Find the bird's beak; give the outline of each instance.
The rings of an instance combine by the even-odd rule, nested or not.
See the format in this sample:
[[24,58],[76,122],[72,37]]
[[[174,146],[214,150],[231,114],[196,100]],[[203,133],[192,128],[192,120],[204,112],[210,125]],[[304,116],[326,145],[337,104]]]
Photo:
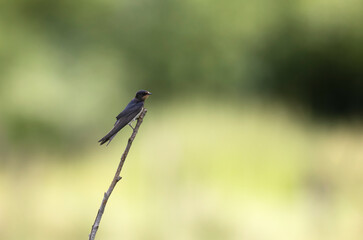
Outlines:
[[152,95],[152,93],[150,92],[146,93],[149,95]]

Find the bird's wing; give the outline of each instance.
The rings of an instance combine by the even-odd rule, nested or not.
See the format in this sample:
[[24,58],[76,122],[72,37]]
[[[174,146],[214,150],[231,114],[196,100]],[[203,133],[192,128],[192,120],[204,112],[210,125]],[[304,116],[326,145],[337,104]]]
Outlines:
[[[131,118],[130,119],[127,123],[129,122],[142,110],[144,102],[134,102],[134,100],[132,100],[126,107],[116,118],[118,120],[122,119],[123,118],[127,119]],[[116,122],[117,124],[117,121]]]
[[116,118],[117,119],[113,127],[108,134],[98,141],[102,144],[108,141],[111,141],[114,136],[126,125],[132,120],[139,114],[143,107],[143,102],[135,102],[131,101],[127,106]]

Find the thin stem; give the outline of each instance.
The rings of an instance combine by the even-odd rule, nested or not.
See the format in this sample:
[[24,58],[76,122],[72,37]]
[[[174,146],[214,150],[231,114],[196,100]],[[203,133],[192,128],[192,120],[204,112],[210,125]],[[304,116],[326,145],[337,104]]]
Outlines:
[[99,209],[95,220],[90,233],[89,236],[89,240],[94,240],[103,214],[108,200],[110,196],[118,181],[122,178],[120,175],[123,166],[129,151],[134,140],[145,115],[147,113],[147,109],[144,109],[142,113],[140,115],[137,121],[137,123],[130,138],[128,139],[128,143],[121,157],[120,162],[117,169],[114,177],[108,189],[104,194],[104,196],[101,205]]

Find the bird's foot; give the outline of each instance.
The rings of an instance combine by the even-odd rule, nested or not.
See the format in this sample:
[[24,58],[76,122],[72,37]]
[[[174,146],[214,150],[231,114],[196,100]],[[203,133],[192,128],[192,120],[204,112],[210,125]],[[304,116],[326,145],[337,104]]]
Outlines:
[[134,130],[134,127],[132,127],[131,123],[127,124]]

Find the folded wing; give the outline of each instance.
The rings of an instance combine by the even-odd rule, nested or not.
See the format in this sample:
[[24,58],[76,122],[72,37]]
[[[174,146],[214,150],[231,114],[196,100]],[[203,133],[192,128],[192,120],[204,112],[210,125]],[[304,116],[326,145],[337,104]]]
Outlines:
[[109,141],[107,145],[110,143],[113,138],[119,131],[136,117],[141,111],[143,107],[143,102],[135,102],[133,99],[122,112],[116,117],[117,121],[115,122],[114,126],[110,131],[110,132],[106,134],[103,138],[99,140],[100,144],[101,145]]

